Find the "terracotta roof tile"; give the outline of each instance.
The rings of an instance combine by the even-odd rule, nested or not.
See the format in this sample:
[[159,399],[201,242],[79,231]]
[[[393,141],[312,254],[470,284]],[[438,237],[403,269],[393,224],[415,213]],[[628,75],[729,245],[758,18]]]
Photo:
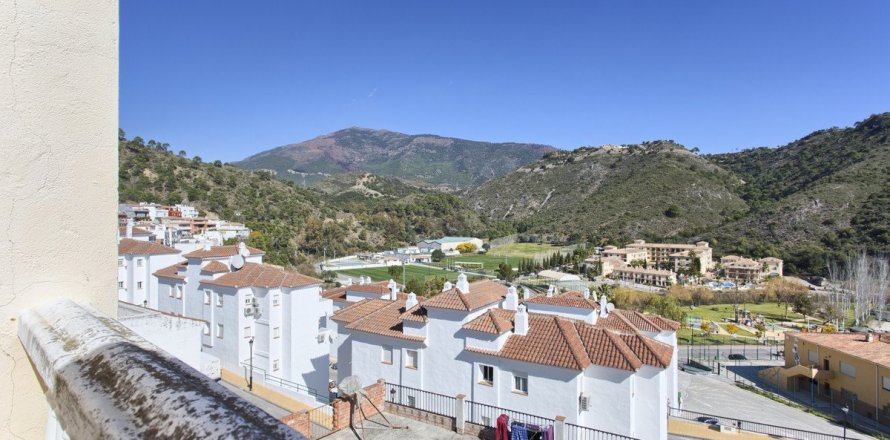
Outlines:
[[[137,227],[133,227],[132,236],[151,236],[155,234],[147,230]],[[126,236],[126,226],[119,228],[120,237],[125,238]]]
[[506,295],[507,291],[506,286],[490,280],[483,280],[470,283],[469,293],[465,294],[461,293],[456,287],[446,292],[439,293],[423,303],[426,308],[437,308],[457,310],[471,311],[490,304],[501,301]]
[[321,296],[324,298],[329,299],[335,302],[348,303],[347,298],[346,300],[347,295],[346,291],[348,287],[338,287],[340,288],[330,289],[322,292]]
[[401,298],[397,300],[373,299],[362,300],[336,312],[332,319],[345,325],[346,329],[354,330],[408,340],[421,342],[425,340],[423,336],[408,335],[403,332],[403,325],[400,316],[404,313],[405,299]]
[[620,336],[627,345],[643,364],[653,366],[660,368],[665,368],[669,366],[673,353],[673,348],[669,345],[655,340],[639,333],[633,334],[623,334]]
[[676,331],[679,327],[679,323],[657,315],[644,314],[640,312],[616,309],[607,317],[598,319],[597,325],[616,331],[627,333],[631,333],[635,331],[657,332],[664,331]]
[[513,329],[514,311],[497,308],[492,308],[462,326],[464,329],[477,331],[492,334],[500,334]]
[[550,297],[543,295],[539,295],[525,300],[525,303],[555,305],[565,307],[579,308],[597,310],[599,309],[599,303],[592,299],[585,299],[582,292],[576,291],[570,291]]
[[230,272],[229,267],[225,264],[219,261],[213,261],[202,267],[202,272],[209,273],[217,273]]
[[[354,284],[350,286],[346,286],[345,288],[350,291],[382,295],[390,292],[388,285],[389,281],[381,281],[377,282],[368,284]],[[399,290],[403,287],[397,283]]]
[[[239,245],[228,245],[226,246],[213,246],[210,250],[206,250],[200,248],[184,255],[187,258],[216,258],[233,256],[239,252]],[[259,249],[251,247],[247,247],[251,255],[263,255],[266,253]]]
[[286,271],[282,268],[266,264],[249,263],[245,263],[243,267],[237,271],[225,274],[216,279],[206,279],[201,281],[202,284],[207,284],[228,287],[242,288],[243,287],[259,287],[263,288],[280,287],[286,287],[291,288],[316,284],[322,284],[321,280],[294,272]]
[[163,268],[159,270],[154,273],[155,276],[161,278],[166,278],[179,280],[183,280],[186,278],[178,274],[178,269],[187,267],[187,261],[183,261],[173,265]]
[[872,342],[866,342],[866,334],[862,333],[805,333],[793,331],[789,331],[784,333],[786,338],[796,338],[847,354],[884,367],[890,368],[890,338],[883,335],[876,335]]
[[406,311],[400,315],[400,319],[415,322],[428,322],[427,311],[422,304],[419,304]]
[[179,254],[181,250],[158,243],[124,238],[118,243],[118,254],[121,255],[127,254],[134,255],[149,255],[172,254]]
[[641,360],[618,334],[612,331],[590,325],[581,324],[579,332],[582,336],[586,350],[591,354],[591,362],[596,365],[634,371],[638,369],[642,364]]

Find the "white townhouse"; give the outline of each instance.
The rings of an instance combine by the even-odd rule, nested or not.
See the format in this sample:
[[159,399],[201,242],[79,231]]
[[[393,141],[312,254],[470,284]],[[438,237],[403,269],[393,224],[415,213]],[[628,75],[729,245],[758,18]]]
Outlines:
[[[341,287],[327,290],[321,293],[323,297],[332,301],[332,310],[331,315],[337,311],[353,303],[366,299],[382,299],[390,297],[393,289],[397,292],[401,291],[402,286],[393,280],[376,282],[373,282],[370,277],[361,276],[357,283],[353,283],[351,278]],[[331,345],[330,352],[332,362],[336,361],[339,348],[343,339],[339,337],[338,323],[330,318],[328,324]]]
[[[569,423],[648,440],[667,438],[667,406],[675,405],[677,389],[676,338],[677,323],[658,316],[614,309],[589,298],[589,293],[576,292],[558,293],[553,289],[546,296],[528,297],[521,305],[516,290],[487,279],[469,284],[462,275],[455,286],[446,283],[443,292],[419,304],[415,294],[393,295],[383,299],[366,299],[350,305],[333,314],[343,340],[338,355],[338,368],[341,375],[358,375],[364,384],[383,377],[387,382],[450,396],[464,394],[467,400],[550,418],[560,415]],[[477,420],[492,427],[492,420]]]
[[158,305],[158,280],[152,273],[169,266],[180,260],[180,250],[155,242],[130,238],[121,238],[118,243],[118,300],[140,306],[156,309]]
[[315,403],[317,398],[328,399],[329,335],[326,318],[332,314],[331,301],[321,297],[321,280],[286,270],[280,267],[262,263],[263,251],[242,245],[205,247],[183,255],[186,260],[154,273],[160,279],[159,310],[201,320],[204,324],[202,341],[204,351],[220,359],[222,378],[242,378],[251,359],[251,340],[255,382],[299,400]]

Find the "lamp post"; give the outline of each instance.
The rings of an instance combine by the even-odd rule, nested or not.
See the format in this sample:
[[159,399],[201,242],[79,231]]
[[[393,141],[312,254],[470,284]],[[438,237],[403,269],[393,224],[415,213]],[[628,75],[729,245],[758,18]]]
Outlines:
[[845,406],[841,408],[842,412],[844,413],[843,432],[843,439],[846,439],[847,423],[847,417],[849,410],[849,408],[846,404]]
[[249,376],[248,387],[249,391],[252,391],[253,381],[253,349],[254,337],[251,337],[249,340],[250,358],[249,356]]

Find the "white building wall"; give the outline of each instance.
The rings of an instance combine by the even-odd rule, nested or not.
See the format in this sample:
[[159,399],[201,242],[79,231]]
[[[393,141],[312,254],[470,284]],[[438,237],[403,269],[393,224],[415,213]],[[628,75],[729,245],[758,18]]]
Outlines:
[[[326,397],[329,379],[330,349],[330,340],[327,336],[327,325],[325,317],[332,313],[332,301],[321,297],[321,288],[317,284],[298,289],[288,290],[286,295],[281,295],[284,307],[282,318],[288,325],[283,326],[282,343],[287,345],[283,352],[288,352],[289,358],[281,360],[287,366],[291,381],[303,384]],[[319,339],[320,334],[325,337]]]
[[665,423],[654,423],[646,421],[667,421],[668,371],[650,366],[644,365],[634,376],[635,385],[634,390],[636,395],[632,395],[634,422],[630,435],[643,439],[662,440],[667,440],[667,428]]
[[635,422],[633,415],[633,406],[629,397],[634,394],[633,372],[619,369],[600,367],[589,367],[584,371],[582,388],[585,395],[590,396],[590,406],[588,411],[581,412],[579,419],[583,425],[618,434],[630,435]]

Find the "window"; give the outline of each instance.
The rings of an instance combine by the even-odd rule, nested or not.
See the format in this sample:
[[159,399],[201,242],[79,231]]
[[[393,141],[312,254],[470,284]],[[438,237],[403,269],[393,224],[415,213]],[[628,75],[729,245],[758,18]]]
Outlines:
[[514,378],[513,389],[514,392],[524,394],[528,394],[528,379],[527,375],[520,373],[515,373],[514,371],[513,378]]
[[142,260],[141,258],[136,260],[137,264],[137,267],[143,267],[143,258]]
[[210,334],[210,327],[208,323],[204,323],[203,333],[205,336],[209,336]]
[[[184,289],[182,285],[176,285],[176,298],[182,298],[183,293],[183,289]],[[171,296],[173,296],[173,292],[171,289]]]
[[494,367],[489,365],[484,365],[480,364],[479,369],[480,367],[480,372],[481,378],[480,383],[484,385],[489,385],[489,386],[493,385],[494,379]]
[[417,369],[418,365],[418,354],[417,350],[406,350],[406,367],[408,368]]
[[416,400],[415,396],[407,396],[407,405],[410,407],[415,407],[416,405]]
[[279,306],[280,302],[280,294],[276,294],[278,293],[274,294],[272,299],[273,305],[274,306]]
[[216,306],[218,307],[222,307],[223,305],[223,297],[222,293],[217,293],[216,298]]
[[206,305],[210,305],[211,303],[211,297],[212,295],[210,290],[204,290],[204,304]]
[[382,347],[381,362],[387,364],[392,364],[393,362],[393,348],[390,346],[383,345]]
[[273,361],[273,371],[279,371],[280,367],[280,361],[277,359]]
[[882,386],[884,390],[886,390],[890,391],[890,377],[885,376],[883,377],[882,378]]
[[842,361],[840,363],[840,368],[841,374],[854,378],[856,377],[856,370],[855,366],[851,365]]
[[123,281],[119,281],[118,284],[118,288],[122,289],[123,287],[124,289],[124,283]]
[[137,281],[137,289],[140,290],[143,288],[143,282],[139,281],[138,283]]
[[276,339],[280,338],[280,327],[274,327],[272,332],[273,334],[273,338]]
[[817,354],[816,352],[812,350],[808,350],[808,359],[811,365],[817,365],[818,363],[818,359]]
[[251,338],[252,328],[249,326],[245,327],[244,328],[244,337],[247,339]]
[[124,267],[124,259],[120,258],[118,260],[118,266],[120,267]]
[[217,326],[216,333],[216,337],[220,339],[224,338],[223,337],[223,324],[218,324]]

